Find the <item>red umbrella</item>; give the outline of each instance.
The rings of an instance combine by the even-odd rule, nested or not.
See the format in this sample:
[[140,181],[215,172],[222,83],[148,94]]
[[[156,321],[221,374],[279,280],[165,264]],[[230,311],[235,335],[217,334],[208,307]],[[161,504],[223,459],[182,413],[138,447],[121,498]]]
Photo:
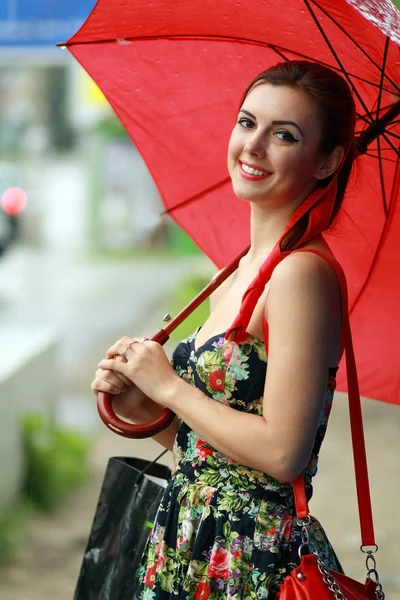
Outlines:
[[[357,106],[358,128],[364,153],[358,173],[345,199],[341,220],[335,230],[327,235],[328,242],[345,270],[349,285],[351,319],[362,395],[400,404],[400,391],[397,358],[400,352],[400,255],[398,245],[400,234],[400,214],[396,202],[399,189],[400,91],[400,14],[389,0],[258,0],[250,4],[240,0],[174,0],[151,0],[99,0],[81,29],[65,44],[102,90],[143,157],[156,183],[168,213],[219,267],[226,265],[249,244],[249,206],[234,196],[226,168],[226,149],[242,92],[252,77],[280,60],[301,58],[318,61],[341,72],[353,88]],[[345,373],[342,368],[338,387],[344,389]]]

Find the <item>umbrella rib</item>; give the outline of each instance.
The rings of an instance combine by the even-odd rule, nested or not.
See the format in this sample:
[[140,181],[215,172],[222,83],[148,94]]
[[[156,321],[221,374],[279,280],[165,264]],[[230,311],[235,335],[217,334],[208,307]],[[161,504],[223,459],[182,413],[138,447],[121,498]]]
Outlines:
[[284,55],[279,46],[274,46],[276,45],[269,44],[269,46],[278,56],[282,58],[286,61],[290,60]]
[[[383,132],[379,134],[382,138],[384,138],[388,145],[389,145],[396,155],[399,155],[400,153],[400,148],[397,148],[393,142],[387,137],[386,132]],[[376,139],[379,139],[379,135],[378,138]],[[389,134],[392,135],[394,134]]]
[[[351,37],[344,27],[329,14],[325,9],[320,6],[316,0],[311,0],[327,18],[331,20],[342,32],[360,51],[380,72],[381,70],[380,65],[371,58],[371,57],[358,42]],[[386,73],[385,75],[386,79],[398,90],[398,86]],[[306,4],[308,0],[304,0]]]
[[360,153],[364,153],[371,142],[381,136],[385,139],[386,142],[393,150],[397,155],[398,150],[392,142],[387,136],[385,130],[386,126],[393,122],[391,121],[398,116],[400,112],[400,100],[395,103],[378,119],[371,119],[371,122],[368,127],[359,134],[356,141]]
[[399,152],[396,163],[397,162],[394,175],[393,180],[392,188],[390,198],[390,206],[389,204],[390,208],[395,200],[395,191],[397,190],[399,177],[400,173],[400,152]]
[[388,207],[386,193],[385,183],[383,169],[383,165],[381,157],[381,140],[379,136],[377,137],[378,155],[379,177],[382,196],[383,206],[386,218],[388,215]]
[[391,130],[387,130],[386,132],[386,136],[387,135],[398,140],[400,140],[400,135],[392,132]]
[[384,52],[382,61],[381,74],[380,78],[378,98],[376,114],[376,118],[380,119],[379,118],[381,106],[383,91],[384,71],[385,71],[388,54],[389,42],[390,41],[388,36],[386,36]]
[[[308,0],[304,0],[304,4],[305,4],[321,35],[326,43],[334,58],[338,64],[344,77],[345,77],[348,82],[353,90],[365,112],[369,115],[369,116],[372,121],[372,116],[369,112],[367,107],[362,97],[359,93],[356,87],[355,87],[338,55],[332,45],[328,37],[319,22]],[[317,7],[323,12],[324,12],[318,4],[312,0]],[[336,25],[337,23],[333,19],[332,20]],[[339,29],[341,27],[338,25]],[[353,42],[352,38],[350,38]]]
[[[383,157],[382,155],[381,159],[387,163],[397,163],[397,159],[392,159],[387,157]],[[378,159],[378,155],[376,154],[371,153],[367,152],[369,153],[364,153],[364,155],[369,157],[373,159]]]
[[395,120],[390,123],[387,131],[391,132],[391,129],[399,125],[400,125],[400,120]]
[[[283,54],[282,50],[286,50],[296,56],[308,60],[316,60],[309,57],[309,56],[293,50],[286,48],[281,47],[274,44],[265,44],[269,47],[279,56],[285,60],[291,60]],[[348,72],[349,76],[358,81],[365,83],[374,88],[380,89],[380,85],[373,82],[353,73]],[[333,66],[329,64],[324,61],[318,60],[318,63],[336,71],[342,72],[341,68]],[[392,90],[383,86],[383,91],[391,92]]]
[[219,189],[225,185],[230,182],[230,177],[229,177],[197,193],[193,196],[184,200],[176,205],[161,212],[161,216],[169,215],[173,212],[198,200],[202,198],[207,193],[215,191]]

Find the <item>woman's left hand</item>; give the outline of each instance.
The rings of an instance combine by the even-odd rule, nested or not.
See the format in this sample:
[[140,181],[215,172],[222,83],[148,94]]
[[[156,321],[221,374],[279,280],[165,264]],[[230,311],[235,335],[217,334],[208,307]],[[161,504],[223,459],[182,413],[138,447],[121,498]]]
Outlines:
[[[172,367],[165,352],[159,343],[145,339],[123,337],[107,351],[108,358],[102,360],[99,364],[99,368],[116,372],[125,376],[147,396],[160,405],[167,406],[166,399],[170,396],[172,387],[181,379]],[[111,356],[120,355],[125,357],[126,362],[121,362]]]

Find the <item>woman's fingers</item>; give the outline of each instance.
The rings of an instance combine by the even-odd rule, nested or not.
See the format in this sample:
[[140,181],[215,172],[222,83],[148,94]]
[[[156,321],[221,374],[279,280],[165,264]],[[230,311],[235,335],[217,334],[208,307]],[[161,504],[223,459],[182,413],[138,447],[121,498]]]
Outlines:
[[133,338],[125,336],[119,340],[108,349],[106,354],[106,358],[112,358],[118,355],[124,357],[123,353],[127,351],[133,344],[137,343],[141,343],[145,338]]
[[[133,386],[132,385],[132,381],[126,377],[126,376],[121,373],[114,371],[114,375],[121,380],[123,384],[127,387]],[[126,360],[123,356],[117,355],[116,357],[115,355],[115,360],[121,362],[126,362]]]
[[[91,388],[94,393],[102,392],[114,394],[125,392],[128,386],[121,380],[121,374],[117,374],[113,371],[101,369],[98,369],[95,374],[95,378],[91,384]],[[132,385],[132,381],[128,380],[130,386]]]

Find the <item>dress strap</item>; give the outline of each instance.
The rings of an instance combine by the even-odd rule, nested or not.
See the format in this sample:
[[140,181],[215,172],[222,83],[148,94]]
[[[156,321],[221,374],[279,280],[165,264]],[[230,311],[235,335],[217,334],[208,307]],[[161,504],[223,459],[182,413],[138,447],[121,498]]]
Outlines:
[[265,309],[265,305],[264,308],[262,312],[262,324],[263,336],[266,353],[267,357],[268,355],[269,335],[269,330],[268,323],[266,318]]
[[233,339],[238,343],[242,342],[247,336],[247,326],[256,305],[274,269],[291,251],[282,250],[281,246],[286,236],[303,216],[308,212],[308,224],[307,229],[298,244],[303,245],[325,230],[329,222],[333,209],[337,188],[336,178],[333,178],[326,187],[316,188],[298,208],[292,216],[285,230],[266,260],[261,266],[257,275],[244,294],[238,314],[233,323],[226,333],[227,339]]

